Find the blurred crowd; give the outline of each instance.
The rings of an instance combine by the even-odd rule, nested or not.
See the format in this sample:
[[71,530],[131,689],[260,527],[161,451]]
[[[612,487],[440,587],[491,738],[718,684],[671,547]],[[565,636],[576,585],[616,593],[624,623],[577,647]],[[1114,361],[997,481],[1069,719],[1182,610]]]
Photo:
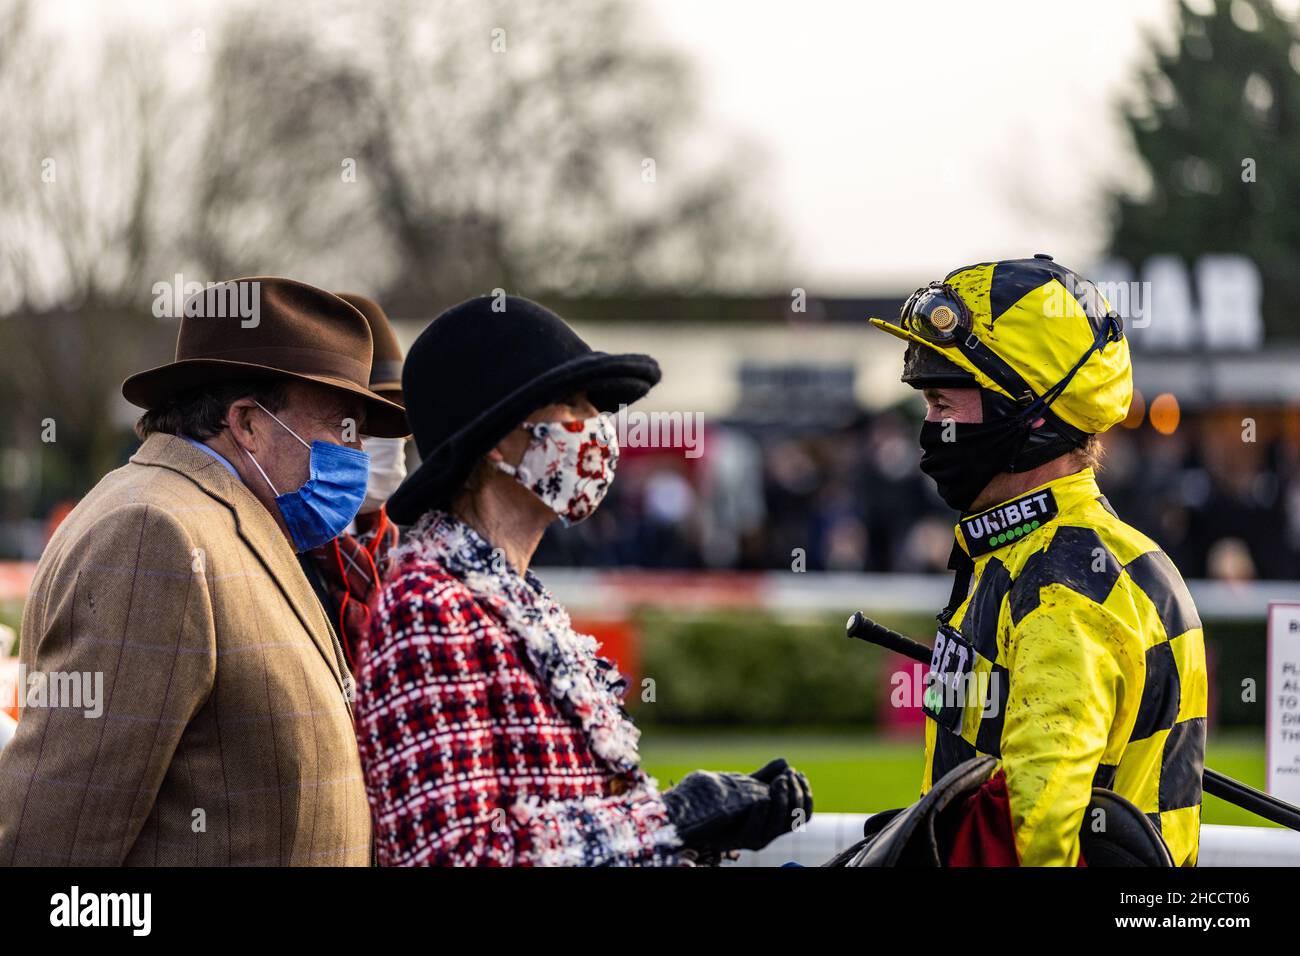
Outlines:
[[[699,569],[937,572],[946,569],[955,518],[918,468],[917,419],[897,409],[861,417],[841,430],[802,433],[718,423],[707,428],[701,456],[688,459],[680,449],[626,449],[610,497],[592,519],[572,529],[551,529],[538,552],[538,565]],[[1170,435],[1148,426],[1114,429],[1104,437],[1105,452],[1099,476],[1101,488],[1120,515],[1162,545],[1186,577],[1239,581],[1300,577],[1300,445],[1282,429],[1244,439],[1239,416],[1224,412],[1217,418],[1187,419]]]

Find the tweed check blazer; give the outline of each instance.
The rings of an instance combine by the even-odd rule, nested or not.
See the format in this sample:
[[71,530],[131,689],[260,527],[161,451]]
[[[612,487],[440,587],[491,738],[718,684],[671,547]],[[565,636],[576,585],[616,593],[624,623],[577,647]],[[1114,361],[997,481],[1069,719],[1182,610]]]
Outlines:
[[[367,865],[371,857],[371,824],[348,700],[351,682],[332,629],[273,516],[219,461],[174,435],[150,435],[127,465],[105,476],[60,526],[42,556],[25,609],[21,637],[24,704],[15,737],[0,754],[0,865]],[[100,714],[70,693],[80,678],[87,689],[102,679]]]

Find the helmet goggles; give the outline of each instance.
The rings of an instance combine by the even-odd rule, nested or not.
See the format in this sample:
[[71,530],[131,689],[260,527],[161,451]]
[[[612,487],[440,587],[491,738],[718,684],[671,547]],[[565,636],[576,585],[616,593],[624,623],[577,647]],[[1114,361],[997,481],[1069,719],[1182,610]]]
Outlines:
[[916,335],[938,346],[945,347],[971,332],[972,321],[969,309],[954,289],[945,282],[935,281],[913,293],[905,302],[900,313],[900,324]]

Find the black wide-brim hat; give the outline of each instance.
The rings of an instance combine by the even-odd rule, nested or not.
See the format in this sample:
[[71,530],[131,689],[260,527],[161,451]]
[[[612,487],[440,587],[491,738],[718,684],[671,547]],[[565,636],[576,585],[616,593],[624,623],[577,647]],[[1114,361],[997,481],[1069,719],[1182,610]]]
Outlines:
[[411,524],[431,508],[447,508],[476,463],[537,409],[582,390],[599,411],[614,411],[643,397],[662,377],[656,360],[642,354],[610,354],[593,350],[559,316],[535,302],[519,297],[484,296],[465,301],[443,312],[421,333],[407,354],[401,381],[407,415],[422,463],[405,479],[386,504],[390,518],[400,524]]

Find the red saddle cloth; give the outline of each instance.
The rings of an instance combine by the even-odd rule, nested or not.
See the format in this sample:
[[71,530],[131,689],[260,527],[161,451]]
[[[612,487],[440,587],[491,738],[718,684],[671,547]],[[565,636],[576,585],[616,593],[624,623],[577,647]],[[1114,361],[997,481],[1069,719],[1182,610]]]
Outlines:
[[[952,867],[1019,867],[1004,770],[999,769],[985,784],[966,798],[954,812],[955,822],[950,834],[950,849],[945,863]],[[1087,866],[1081,853],[1077,865]]]

